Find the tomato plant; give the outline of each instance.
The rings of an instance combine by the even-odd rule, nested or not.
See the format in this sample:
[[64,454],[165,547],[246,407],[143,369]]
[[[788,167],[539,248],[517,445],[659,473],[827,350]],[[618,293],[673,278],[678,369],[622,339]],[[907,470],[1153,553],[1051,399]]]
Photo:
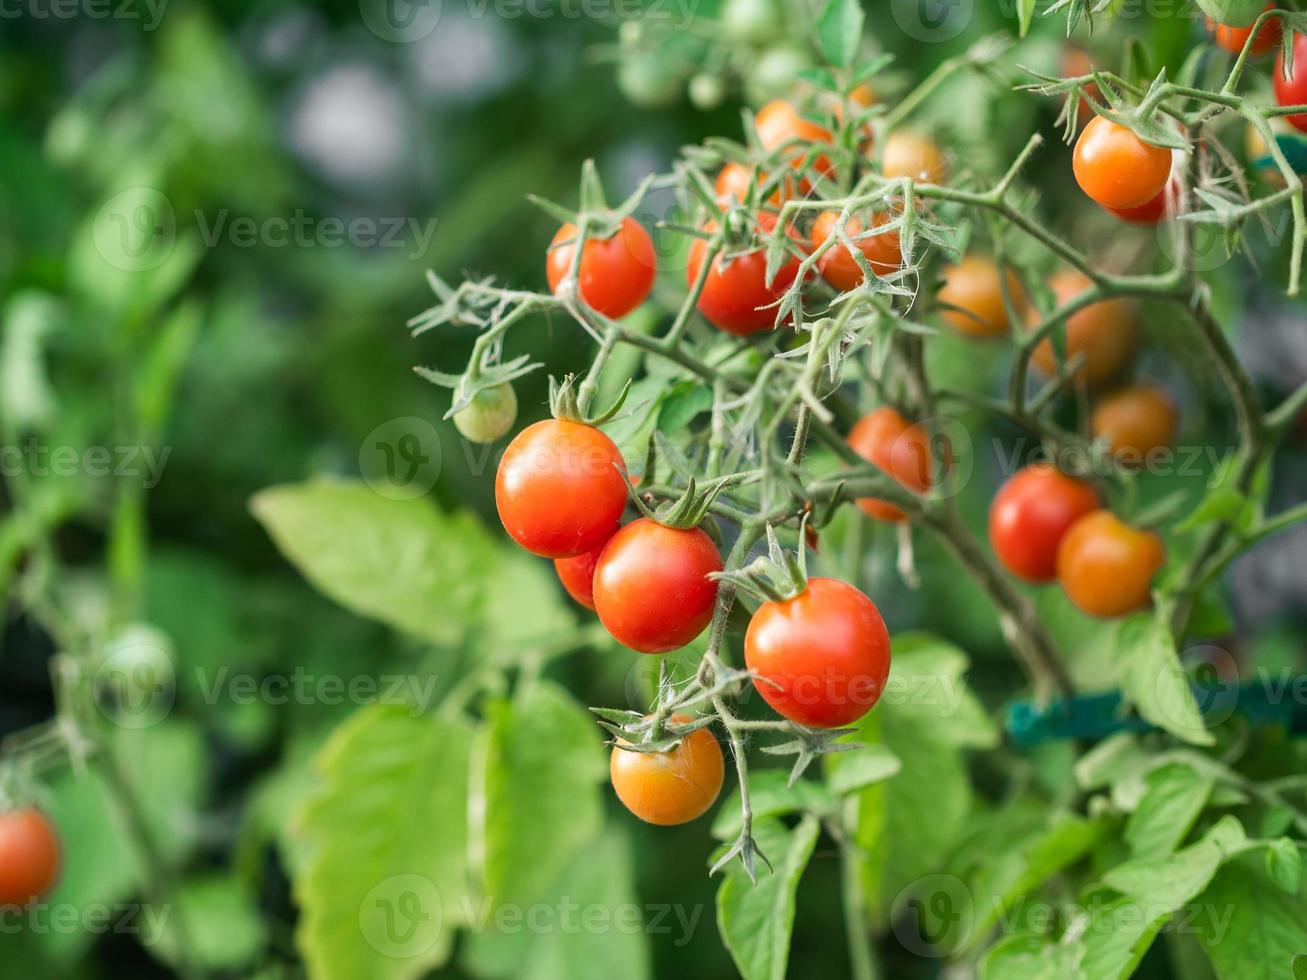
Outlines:
[[[600,555],[609,538],[605,538],[600,544],[581,554],[569,557],[554,559],[554,565],[558,578],[570,596],[577,602],[591,611],[595,611],[594,590],[594,575]],[[616,533],[618,527],[614,527],[611,533]]]
[[[613,747],[610,759],[610,779],[617,796],[628,810],[645,822],[662,826],[683,824],[702,816],[716,800],[723,782],[724,762],[720,746],[709,730],[698,728],[690,732],[673,748],[663,751],[637,751],[626,747],[620,742]],[[688,725],[694,720],[687,715],[672,715],[672,724]]]
[[[1136,346],[1138,330],[1136,309],[1129,300],[1119,298],[1088,303],[1065,319],[1065,362],[1079,361],[1073,373],[1091,386],[1103,385],[1117,375],[1128,361]],[[1090,291],[1093,282],[1079,272],[1069,270],[1057,274],[1049,283],[1059,306],[1065,307]],[[1045,375],[1054,376],[1058,370],[1058,358],[1052,339],[1044,338],[1035,349],[1031,360]],[[1033,310],[1028,322],[1034,324],[1039,318]]]
[[48,818],[36,808],[28,807],[0,812],[0,907],[25,905],[36,901],[52,887],[58,875],[60,862],[58,837]]
[[1057,575],[1063,589],[1074,604],[1088,614],[1101,617],[1116,617],[1141,609],[1149,603],[1152,579],[1165,562],[1165,549],[1159,536],[1154,532],[1132,528],[1106,509],[1100,509],[1081,517],[1063,535],[1057,550]]
[[[924,493],[931,485],[933,459],[929,433],[920,426],[910,422],[892,407],[883,406],[860,418],[848,435],[849,445],[857,454],[888,474],[899,484],[916,493]],[[906,513],[896,505],[876,498],[860,497],[856,503],[869,515],[881,521],[892,523],[906,521]]]
[[[711,323],[724,332],[740,336],[752,334],[772,327],[775,322],[775,305],[798,274],[798,259],[790,255],[769,280],[766,254],[760,246],[737,254],[718,254],[713,257],[698,298],[698,310]],[[699,280],[708,250],[707,239],[697,238],[691,244],[686,274],[688,284],[692,286]],[[768,230],[776,224],[774,217],[764,212],[757,217],[760,229]],[[716,223],[709,223],[704,230],[711,232],[717,229]]]
[[1164,190],[1171,173],[1172,155],[1168,149],[1147,143],[1129,129],[1104,117],[1093,118],[1083,130],[1076,144],[1074,155],[1074,174],[1079,185],[1089,197],[1104,207],[1118,209],[1137,208],[1146,205]]
[[[652,241],[642,226],[631,217],[623,218],[616,232],[606,238],[586,238],[576,275],[582,299],[595,310],[610,318],[621,318],[643,303],[653,286],[657,263]],[[579,229],[569,222],[558,229],[547,253],[546,272],[550,289],[556,293],[572,273]]]
[[1019,310],[1024,299],[1019,281],[1010,269],[1003,277],[991,258],[969,254],[956,264],[946,264],[942,271],[942,284],[936,296],[942,307],[941,315],[957,332],[978,337],[997,337],[1009,332],[1009,322],[1003,291],[1005,278],[1009,301]]
[[[1218,46],[1235,55],[1240,55],[1256,30],[1256,37],[1249,50],[1252,56],[1264,55],[1275,49],[1280,43],[1282,38],[1282,27],[1278,20],[1270,20],[1258,27],[1254,24],[1243,26],[1234,26],[1218,22],[1212,16],[1206,16],[1206,26]],[[1267,3],[1264,10],[1271,11],[1277,6],[1273,3]]]
[[[899,235],[891,229],[878,234],[874,230],[890,221],[887,214],[879,213],[872,217],[869,230],[857,217],[845,222],[844,231],[870,263],[874,272],[883,275],[895,271],[901,264]],[[818,269],[824,279],[841,291],[853,290],[864,280],[864,273],[852,255],[841,245],[823,253],[818,263]],[[838,212],[825,211],[817,216],[812,229],[812,238],[823,240],[831,236],[839,219]],[[872,232],[867,237],[857,238],[864,232]]]
[[[1287,67],[1282,53],[1277,57],[1272,74],[1275,97],[1280,106],[1291,106],[1307,104],[1307,73],[1301,66],[1307,62],[1307,33],[1293,33],[1291,43],[1294,57],[1292,67]],[[1286,116],[1288,122],[1300,130],[1307,132],[1307,112]]]
[[1100,507],[1099,495],[1092,485],[1084,480],[1065,474],[1048,464],[1037,464],[1022,469],[1005,482],[994,497],[989,514],[989,536],[994,552],[1007,570],[1026,581],[1037,583],[1049,582],[1057,577],[1057,559],[1059,546],[1068,529],[1081,518]]
[[1091,415],[1091,430],[1094,437],[1105,440],[1114,454],[1128,465],[1138,466],[1154,451],[1172,444],[1178,427],[1178,414],[1174,402],[1164,391],[1153,385],[1140,384],[1129,386],[1107,394],[1098,400]]

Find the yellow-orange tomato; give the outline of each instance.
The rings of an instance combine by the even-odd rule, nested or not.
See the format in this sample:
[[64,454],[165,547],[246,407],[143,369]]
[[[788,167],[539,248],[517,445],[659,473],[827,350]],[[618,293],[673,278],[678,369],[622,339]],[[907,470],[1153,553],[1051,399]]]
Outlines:
[[1151,385],[1133,385],[1105,395],[1094,408],[1091,419],[1093,437],[1107,441],[1114,455],[1125,465],[1139,466],[1152,451],[1172,444],[1178,425],[1178,415],[1172,400],[1160,389]]
[[[943,268],[943,285],[937,293],[937,300],[949,307],[941,310],[941,317],[960,333],[978,337],[992,337],[1004,335],[1010,327],[1003,299],[1000,272],[995,262],[985,256],[969,255],[956,265],[948,264]],[[1013,303],[1020,309],[1023,303],[1020,281],[1010,269],[1006,273],[1008,292]]]
[[[845,229],[877,274],[884,275],[896,270],[901,265],[900,238],[896,230],[859,239],[854,237],[866,230],[863,222],[855,216],[846,221]],[[835,245],[822,254],[817,263],[819,272],[830,284],[843,291],[852,290],[862,283],[864,277],[862,270],[844,245],[837,240]],[[834,231],[839,215],[837,211],[823,211],[813,224],[811,239],[814,247],[827,239]],[[874,215],[871,222],[873,228],[886,224],[891,218],[883,212]]]
[[882,164],[882,173],[887,178],[911,177],[914,181],[935,184],[942,184],[947,176],[947,166],[942,151],[932,139],[919,133],[902,131],[893,133],[886,138]]
[[[718,203],[723,209],[732,205],[738,206],[744,202],[752,184],[756,183],[760,185],[767,180],[767,175],[736,162],[732,161],[726,163],[719,172],[715,182],[715,189]],[[785,177],[767,199],[767,203],[778,208],[787,200],[801,197],[804,190],[795,178]]]
[[[760,109],[755,117],[755,127],[762,146],[769,151],[790,143],[783,155],[796,167],[801,166],[811,143],[830,143],[832,138],[830,131],[819,124],[804,118],[790,102],[776,98]],[[823,154],[818,154],[811,163],[816,172],[827,175],[831,170],[831,161]]]
[[[1133,352],[1136,341],[1137,324],[1134,306],[1126,299],[1112,299],[1093,303],[1070,316],[1065,324],[1067,361],[1083,353],[1084,359],[1076,374],[1091,386],[1098,386],[1117,374]],[[1049,283],[1060,307],[1092,287],[1091,281],[1078,271],[1069,270],[1058,274]],[[1045,374],[1052,375],[1057,371],[1056,355],[1050,339],[1046,337],[1034,350],[1031,361]],[[1040,321],[1037,311],[1032,311],[1027,322],[1032,326]]]
[[40,810],[30,807],[0,812],[0,907],[25,905],[37,900],[51,888],[58,875],[60,862],[58,837],[50,822]]
[[1157,533],[1131,528],[1106,509],[1100,509],[1080,518],[1065,534],[1058,549],[1057,560],[1058,579],[1069,599],[1081,610],[1091,615],[1106,618],[1121,616],[1149,605],[1151,580],[1165,562],[1165,548]]
[[1126,209],[1139,207],[1154,199],[1165,188],[1171,172],[1172,154],[1169,149],[1148,144],[1127,128],[1103,117],[1097,117],[1086,126],[1077,141],[1073,156],[1073,170],[1080,187],[1094,201],[1107,208]]
[[[674,748],[666,752],[637,752],[618,745],[613,748],[610,760],[610,778],[620,800],[634,815],[649,823],[664,826],[682,824],[701,816],[717,798],[723,781],[724,761],[718,742],[708,729],[698,729],[688,735]],[[678,724],[688,724],[694,719],[677,714],[672,720]]]
[[[855,424],[848,437],[848,444],[862,457],[890,476],[903,487],[917,493],[924,493],[931,485],[931,456],[929,435],[920,425],[910,422],[891,407],[883,406],[867,414]],[[858,498],[857,505],[871,517],[891,524],[906,521],[906,514],[897,506],[876,498]]]

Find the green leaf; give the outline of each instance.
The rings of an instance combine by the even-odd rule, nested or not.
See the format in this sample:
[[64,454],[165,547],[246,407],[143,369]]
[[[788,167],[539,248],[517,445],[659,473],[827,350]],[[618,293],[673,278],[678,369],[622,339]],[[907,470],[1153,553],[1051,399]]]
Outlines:
[[1239,821],[1232,816],[1222,818],[1196,843],[1165,857],[1133,860],[1117,866],[1102,876],[1105,884],[1146,906],[1173,912],[1205,888],[1218,868],[1228,859],[1247,848],[1247,839]]
[[60,314],[59,302],[46,294],[33,291],[19,293],[10,298],[3,312],[3,339],[0,343],[0,416],[15,433],[32,428],[42,429],[51,420],[56,408],[55,395],[50,383],[45,361],[45,349]]
[[1219,977],[1241,980],[1280,980],[1293,971],[1293,977],[1307,976],[1303,953],[1307,948],[1307,889],[1292,895],[1270,880],[1262,861],[1249,852],[1226,864],[1198,899],[1197,908],[1208,913],[1195,916],[1192,925]]
[[476,520],[467,514],[446,515],[424,499],[393,500],[378,494],[362,482],[326,480],[279,486],[261,491],[252,498],[250,508],[283,553],[318,590],[350,610],[438,644],[454,644],[461,639],[471,610],[478,610],[497,565],[494,544]]
[[[801,779],[789,786],[789,769],[751,769],[749,776],[750,803],[755,819],[774,817],[800,811],[817,813],[828,812],[835,807],[835,798],[827,785],[810,779]],[[742,827],[740,798],[738,789],[718,809],[712,828],[713,837],[725,841],[735,840]],[[839,758],[835,755],[828,758]]]
[[1116,643],[1116,656],[1123,694],[1144,719],[1185,741],[1198,745],[1214,745],[1214,738],[1205,726],[1192,691],[1190,679],[1182,668],[1168,620],[1168,607],[1163,603],[1155,612],[1138,614],[1119,622]]
[[1292,963],[1293,976],[1294,980],[1307,980],[1307,954],[1294,955]]
[[767,819],[754,823],[753,834],[760,848],[774,866],[770,874],[762,866],[756,886],[750,881],[742,865],[736,862],[729,867],[717,895],[718,924],[724,941],[744,980],[785,980],[795,912],[795,891],[818,838],[819,822],[808,815],[791,831],[778,821]]
[[1159,913],[1151,906],[1142,907],[1125,895],[1113,900],[1096,902],[1083,927],[1085,955],[1081,965],[1084,977],[1094,980],[1123,980],[1131,976],[1161,930],[1171,918],[1171,913]]
[[415,716],[405,707],[373,706],[360,710],[336,730],[315,760],[324,782],[300,813],[298,822],[308,856],[296,889],[303,912],[296,938],[312,975],[329,980],[382,980],[420,976],[446,960],[452,943],[452,926],[465,914],[468,892],[467,872],[469,756],[473,733],[462,721]]
[[545,891],[580,848],[594,840],[602,825],[602,803],[598,785],[606,779],[607,767],[600,732],[591,715],[564,690],[551,682],[538,682],[512,702],[500,701],[487,706],[488,731],[484,735],[484,798],[474,801],[476,811],[485,815],[480,837],[484,851],[484,892],[498,903],[529,904]]
[[681,431],[698,415],[711,409],[713,402],[713,394],[710,388],[698,383],[681,383],[671,390],[663,401],[658,414],[657,429],[665,433],[676,433]]
[[1275,883],[1288,894],[1297,894],[1301,882],[1302,860],[1298,843],[1288,838],[1282,838],[1272,843],[1267,849],[1265,857],[1267,872]]
[[1017,11],[1019,26],[1019,35],[1024,38],[1027,34],[1032,23],[1036,7],[1038,0],[1019,0],[1017,7]]
[[1079,942],[1052,944],[1042,937],[1033,935],[1015,935],[1000,941],[987,953],[980,966],[980,980],[1078,980],[1086,976],[1080,967],[1086,948]]
[[1200,774],[1191,766],[1174,762],[1154,770],[1146,778],[1147,789],[1125,828],[1125,838],[1136,858],[1157,858],[1167,856],[1181,843],[1208,802],[1213,786],[1212,778]]
[[870,745],[862,749],[830,756],[831,759],[839,759],[838,763],[833,765],[829,783],[831,791],[838,795],[851,793],[896,775],[903,768],[900,761],[885,745]]
[[824,57],[829,63],[838,67],[847,67],[853,64],[860,46],[864,15],[860,0],[827,0],[818,18],[816,26],[818,45]]
[[213,971],[237,971],[250,967],[263,950],[266,929],[254,898],[234,875],[213,874],[184,880],[176,896],[177,909],[156,910],[163,922],[175,915],[185,915],[188,946],[183,951],[177,931],[147,932],[141,944],[165,962],[174,966],[183,961],[198,963]]
[[1199,7],[1217,23],[1235,27],[1246,27],[1254,22],[1266,5],[1259,0],[1197,0]]

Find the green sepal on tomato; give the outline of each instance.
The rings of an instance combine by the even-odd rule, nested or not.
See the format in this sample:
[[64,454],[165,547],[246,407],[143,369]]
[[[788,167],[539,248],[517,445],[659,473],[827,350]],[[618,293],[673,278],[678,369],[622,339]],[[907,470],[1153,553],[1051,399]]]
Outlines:
[[1252,23],[1263,11],[1266,0],[1196,0],[1201,10],[1219,24],[1236,27],[1245,27]]

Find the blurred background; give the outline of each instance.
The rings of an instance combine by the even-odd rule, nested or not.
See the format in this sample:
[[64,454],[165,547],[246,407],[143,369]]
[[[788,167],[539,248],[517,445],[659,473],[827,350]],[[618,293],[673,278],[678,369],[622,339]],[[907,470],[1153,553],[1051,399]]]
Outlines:
[[[430,672],[430,648],[329,603],[288,566],[249,511],[250,496],[269,486],[323,474],[382,479],[397,445],[417,488],[449,511],[471,511],[497,540],[490,481],[501,444],[482,455],[442,420],[450,394],[417,378],[415,363],[458,372],[471,349],[468,333],[449,328],[411,340],[403,324],[432,301],[423,273],[488,275],[528,289],[543,288],[543,256],[556,223],[525,200],[528,191],[573,206],[581,161],[595,157],[613,200],[711,134],[741,138],[740,109],[784,92],[814,55],[801,15],[774,0],[696,0],[640,12],[629,4],[387,3],[196,2],[192,0],[25,1],[6,5],[0,24],[0,406],[5,450],[0,552],[6,611],[0,661],[0,736],[47,723],[56,714],[55,654],[79,639],[55,634],[62,621],[112,650],[157,645],[179,666],[162,723],[121,728],[113,737],[188,904],[198,956],[219,975],[297,975],[290,814],[310,777],[306,760],[357,703],[205,696],[224,668],[253,678]],[[926,117],[954,157],[978,167],[1010,159],[1036,128],[1048,136],[1031,175],[1080,242],[1120,260],[1147,264],[1159,249],[1153,232],[1125,229],[1083,209],[1054,126],[1057,104],[970,81],[934,99]],[[992,613],[939,552],[920,544],[921,591],[905,590],[868,527],[866,573],[892,626],[931,628],[974,656],[973,683],[995,708],[1016,681]],[[1247,360],[1270,394],[1307,378],[1304,307],[1282,299],[1284,249],[1263,238],[1248,257],[1214,257],[1206,276]],[[1307,543],[1299,532],[1276,539],[1235,568],[1232,607],[1199,655],[1236,664],[1255,650],[1264,663],[1300,665]],[[129,903],[141,894],[137,855],[98,785],[63,763],[41,775],[41,793],[69,843],[60,897],[72,905]],[[0,977],[171,976],[177,951],[122,929],[27,929],[0,934]],[[652,942],[652,976],[720,977],[734,970],[711,925],[714,886],[696,861],[660,861],[638,826],[634,888],[642,901],[697,904],[703,917],[685,943]],[[917,5],[877,0],[868,7],[872,43],[898,57],[891,79],[904,88],[990,31],[1014,29],[1005,5],[958,3],[966,22],[915,20]],[[1186,444],[1223,451],[1233,440],[1222,393],[1165,319],[1149,319],[1146,368],[1181,400]],[[801,889],[791,976],[835,976],[844,970],[836,862],[818,853]],[[548,366],[517,385],[523,423],[545,414],[546,379],[585,364],[591,346],[570,323],[540,321],[515,332],[511,346]],[[568,653],[548,667],[585,704],[626,704],[631,657],[595,658],[597,640],[580,626]],[[1076,38],[1111,64],[1127,35],[1140,38],[1156,65],[1178,66],[1203,33],[1200,20],[1137,18]],[[934,353],[940,378],[983,388],[999,376],[1001,355],[943,338]],[[1063,20],[1040,23],[1010,60],[1055,73],[1066,56]],[[1277,470],[1272,507],[1300,496],[1307,470],[1300,438]],[[1157,477],[1148,492],[1202,491],[1214,459],[1205,454],[1193,472]],[[897,950],[890,976],[930,975],[931,965]],[[707,853],[694,826],[657,837]],[[434,976],[497,975],[460,959]],[[998,483],[1000,460],[977,454],[978,479]],[[657,287],[673,304],[681,281],[674,267]],[[988,494],[965,502],[979,526]],[[574,617],[555,588],[550,615]],[[1015,433],[974,429],[977,445]],[[661,216],[656,195],[640,214],[648,224]],[[432,616],[467,616],[456,603]]]

